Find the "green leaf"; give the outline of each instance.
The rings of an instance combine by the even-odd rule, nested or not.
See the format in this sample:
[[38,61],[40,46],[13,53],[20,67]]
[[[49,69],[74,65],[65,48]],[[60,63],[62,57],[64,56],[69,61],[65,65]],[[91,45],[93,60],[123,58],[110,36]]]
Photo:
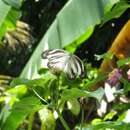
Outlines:
[[35,79],[31,80],[21,78],[17,78],[12,81],[10,85],[11,86],[24,85],[26,85],[30,87],[40,86],[44,86],[48,84],[50,80],[54,79],[56,78],[52,75],[53,76],[49,75],[47,76],[46,76],[42,78]]
[[11,96],[15,96],[19,98],[23,96],[25,93],[26,95],[27,89],[28,88],[24,85],[17,85],[17,86],[6,91],[5,94],[9,96],[10,95]]
[[22,3],[23,0],[3,0],[6,4],[10,5],[15,8],[18,9],[21,7]]
[[92,120],[91,124],[92,122],[92,126],[93,125],[101,124],[103,122],[102,119],[98,118],[94,118],[96,119]]
[[77,99],[81,97],[92,97],[96,99],[100,102],[100,101],[102,98],[104,94],[104,92],[103,88],[99,88],[98,90],[91,92],[85,91],[87,90],[82,90],[77,88],[73,88],[71,89],[67,89],[62,92],[61,97],[61,105],[63,103],[64,105],[65,102],[70,100],[71,99]]
[[7,5],[1,0],[0,3],[0,19],[1,17],[0,22],[0,27],[1,27],[4,21],[4,20],[6,17],[11,8],[11,6]]
[[[105,80],[106,79],[106,75],[100,74],[97,76],[98,77],[94,79],[89,81],[88,82],[84,84],[84,86],[86,89],[90,89],[91,91],[91,87],[93,90],[94,85],[95,85],[100,82]],[[102,87],[104,86],[100,86],[98,87]]]
[[27,97],[25,98],[24,98],[18,102],[14,104],[11,110],[10,109],[10,113],[6,118],[5,122],[2,124],[1,129],[4,130],[16,130],[16,129],[24,120],[31,112],[33,112],[37,111],[43,107],[43,104],[42,106],[38,98],[34,97]]
[[114,55],[111,53],[110,52],[100,55],[95,55],[97,60],[106,59],[112,59]]
[[49,71],[49,69],[47,68],[42,68],[38,70],[38,72],[40,75],[44,74],[44,75],[48,73]]
[[126,118],[127,114],[127,111],[124,112],[119,116],[118,121],[122,121]]
[[102,20],[101,26],[103,26],[103,24],[110,20],[114,18],[119,18],[129,7],[130,9],[130,4],[127,4],[129,3],[125,1],[121,1],[114,6],[116,7],[113,7],[113,9],[105,14],[105,15]]
[[[5,106],[3,106],[0,113],[0,126],[2,126],[6,120],[10,113],[9,109],[10,110],[10,108],[9,105],[7,104]],[[1,128],[1,127],[0,127]],[[1,130],[1,129],[0,129]]]
[[66,50],[72,53],[74,53],[76,49],[80,44],[91,36],[94,30],[94,27],[93,26],[89,26],[87,29],[87,33],[86,33],[83,35],[78,39],[77,39],[68,45],[66,46],[65,47]]
[[121,80],[122,84],[123,82],[124,92],[126,92],[130,91],[130,82],[127,80],[123,78]]
[[[78,99],[71,99],[67,101],[67,105],[69,110],[75,115],[77,116],[80,112],[80,103],[76,100]],[[76,108],[76,109],[75,110],[75,108]]]
[[130,62],[130,58],[126,58],[124,59],[118,60],[117,63],[118,67],[123,67],[121,66],[128,65]]
[[[33,54],[29,61],[24,69],[21,74],[21,77],[28,78],[33,78],[36,76],[38,76],[37,72],[43,65],[44,60],[42,60],[41,55],[42,52],[47,49],[63,48],[66,47],[72,43],[74,49],[78,46],[91,35],[95,26],[96,25],[100,23],[105,11],[106,11],[106,7],[110,6],[109,7],[109,12],[110,10],[114,4],[118,2],[117,0],[113,0],[113,2],[110,0],[99,0],[101,1],[93,0],[71,0],[66,3],[66,4],[59,13],[58,13],[56,18],[44,36],[36,49]],[[73,52],[73,49],[69,49],[72,50]]]
[[126,123],[130,123],[130,117],[129,119],[130,115],[130,109],[128,109],[128,110],[124,112],[119,116],[118,121],[122,121]]
[[116,103],[115,105],[114,103],[113,109],[118,111],[122,111],[127,110],[130,108],[129,105],[130,107],[130,103]]
[[16,22],[19,18],[20,14],[20,12],[9,5],[8,5],[4,2],[1,0],[0,3],[0,38],[1,40],[7,30],[14,29],[15,29],[16,23]]
[[130,124],[129,123],[117,122],[113,122],[115,121],[111,122],[103,122],[99,124],[95,125],[89,126],[84,127],[83,130],[109,130],[107,129],[112,130],[129,130],[130,128]]
[[103,120],[105,120],[103,121],[110,120],[118,113],[115,111],[111,111],[106,115],[105,116]]
[[16,78],[13,80],[12,81],[10,84],[10,86],[14,87],[15,86],[20,85],[29,84],[27,83],[31,81],[30,80],[22,78]]
[[49,85],[52,80],[55,80],[55,77],[52,75],[49,75],[45,76],[46,77],[31,80],[19,78],[14,79],[11,83],[10,86],[14,87],[15,85],[16,87],[20,85],[24,85],[28,88],[31,88],[38,97],[40,98],[40,97],[45,99],[49,98],[47,97],[50,96],[50,90],[49,86],[50,87]]
[[38,112],[42,123],[41,128],[41,130],[55,130],[56,122],[53,114],[52,111],[46,108],[39,110],[39,112]]

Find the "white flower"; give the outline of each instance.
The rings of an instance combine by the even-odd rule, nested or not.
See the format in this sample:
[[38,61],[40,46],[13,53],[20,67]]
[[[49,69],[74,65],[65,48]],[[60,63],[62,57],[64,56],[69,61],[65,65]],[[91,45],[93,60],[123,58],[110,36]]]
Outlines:
[[57,74],[62,73],[60,72],[64,72],[67,76],[68,78],[73,79],[77,77],[78,76],[83,77],[85,75],[83,62],[75,55],[71,54],[66,51],[60,49],[56,49],[54,50],[47,50],[42,53],[42,58],[44,59],[48,59],[48,63],[47,65],[49,69],[50,69],[52,73]]

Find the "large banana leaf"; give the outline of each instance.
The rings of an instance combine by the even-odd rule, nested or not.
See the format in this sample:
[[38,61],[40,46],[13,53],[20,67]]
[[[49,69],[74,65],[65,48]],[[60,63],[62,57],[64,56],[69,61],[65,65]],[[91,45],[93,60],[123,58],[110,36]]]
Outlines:
[[63,48],[70,44],[74,46],[71,48],[74,48],[80,44],[89,37],[92,33],[95,25],[100,23],[104,15],[110,11],[112,7],[115,3],[119,2],[119,0],[69,0],[60,12],[58,13],[56,18],[44,36],[27,64],[24,69],[20,76],[26,78],[24,77],[31,79],[31,78],[35,78],[38,76],[37,72],[39,68],[43,66],[44,59],[43,61],[41,58],[41,54],[43,50],[48,49]]
[[20,14],[20,11],[17,9],[19,8],[21,3],[22,3],[22,0],[17,0],[17,3],[16,0],[0,0],[0,39],[2,38],[5,33],[8,29],[14,29],[15,27],[16,22],[19,18]]

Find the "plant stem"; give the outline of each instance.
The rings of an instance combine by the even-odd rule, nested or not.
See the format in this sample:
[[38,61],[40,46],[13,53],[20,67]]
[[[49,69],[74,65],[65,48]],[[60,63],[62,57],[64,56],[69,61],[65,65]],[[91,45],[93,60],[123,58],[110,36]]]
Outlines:
[[39,95],[37,91],[36,93],[36,90],[32,88],[33,91],[39,99],[41,99],[44,103],[48,104],[48,102]]
[[58,109],[57,111],[58,115],[60,120],[62,124],[66,130],[70,130],[69,126],[68,125],[64,119],[62,115],[59,111]]
[[34,116],[35,112],[33,112],[29,115],[29,119],[28,130],[32,130],[32,123],[33,125]]
[[84,119],[84,109],[82,107],[81,114],[81,121],[80,130],[82,130]]
[[57,92],[56,97],[57,95],[56,100],[56,105],[55,103],[56,107],[55,108],[58,114],[60,120],[62,124],[66,130],[70,130],[70,129],[67,123],[64,119],[62,115],[59,110],[58,105],[58,100],[60,95],[59,91],[60,87],[60,76],[57,76]]

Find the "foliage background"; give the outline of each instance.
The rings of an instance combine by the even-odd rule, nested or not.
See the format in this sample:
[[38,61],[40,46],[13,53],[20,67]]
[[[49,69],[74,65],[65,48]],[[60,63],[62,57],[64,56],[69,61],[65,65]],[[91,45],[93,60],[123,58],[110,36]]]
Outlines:
[[[55,91],[51,89],[57,84],[55,81],[55,77],[43,69],[39,70],[43,65],[44,60],[41,60],[41,53],[46,49],[63,48],[77,55],[82,59],[92,64],[92,66],[85,63],[89,68],[87,71],[93,71],[94,74],[87,76],[90,77],[80,81],[73,82],[64,81],[64,79],[60,79],[61,83],[61,98],[58,99],[59,102],[64,102],[68,101],[72,104],[72,109],[68,109],[66,105],[61,107],[63,117],[71,128],[69,129],[80,129],[81,124],[83,130],[108,130],[106,129],[115,130],[128,130],[130,126],[128,122],[123,122],[129,114],[129,103],[120,104],[119,102],[111,106],[112,110],[116,110],[116,113],[110,110],[101,118],[97,116],[95,111],[95,109],[90,117],[86,119],[82,116],[84,110],[86,115],[88,111],[83,107],[77,99],[82,96],[95,98],[92,104],[96,104],[96,102],[99,97],[98,92],[102,98],[103,91],[100,89],[95,92],[90,92],[90,94],[86,94],[88,91],[87,86],[91,85],[91,81],[93,78],[95,73],[97,73],[97,69],[92,67],[98,67],[102,61],[96,61],[94,55],[97,54],[102,54],[107,51],[113,41],[121,28],[130,17],[129,13],[130,9],[128,9],[130,6],[128,0],[99,0],[101,1],[93,0],[89,1],[83,0],[80,1],[76,0],[22,0],[0,0],[0,14],[1,18],[0,23],[0,37],[1,41],[0,46],[0,59],[2,59],[0,63],[0,85],[1,83],[0,92],[0,130],[14,130],[18,129],[31,130],[31,129],[38,130],[53,130],[64,129],[60,120],[54,118],[53,112],[54,112],[51,106],[54,100],[47,98]],[[23,41],[11,42],[13,40],[9,39],[5,44],[6,34],[7,32],[15,30],[17,27],[15,22],[19,20],[23,21],[28,24],[31,28],[29,32],[32,36],[26,46]],[[47,106],[46,103],[38,98],[34,92],[33,89],[46,100],[52,102]],[[129,82],[125,81],[125,85],[128,91],[123,95],[129,95]],[[14,77],[21,77],[13,81]],[[49,82],[53,82],[54,83],[48,86]],[[74,108],[76,105],[77,111]],[[85,121],[82,121],[83,117]],[[41,75],[38,74],[39,71]]]

